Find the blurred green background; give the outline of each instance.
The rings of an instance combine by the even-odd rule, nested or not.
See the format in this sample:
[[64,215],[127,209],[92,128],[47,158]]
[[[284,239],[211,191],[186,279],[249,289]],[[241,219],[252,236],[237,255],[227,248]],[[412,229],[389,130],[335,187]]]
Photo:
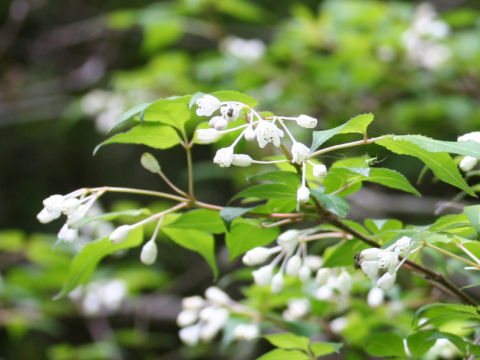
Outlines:
[[[435,1],[431,2],[342,0],[310,1],[185,0],[181,1],[8,0],[0,2],[0,280],[0,359],[115,359],[250,358],[235,348],[219,350],[208,346],[192,351],[180,345],[174,318],[179,308],[179,297],[201,292],[212,280],[207,266],[200,257],[165,241],[156,267],[139,266],[137,250],[106,262],[97,274],[87,295],[72,300],[50,301],[64,280],[74,248],[59,247],[51,251],[59,224],[41,225],[34,219],[43,199],[53,193],[67,193],[79,187],[109,185],[167,190],[159,180],[138,165],[142,147],[113,145],[92,157],[92,150],[120,114],[134,105],[163,97],[227,89],[248,93],[258,99],[262,109],[291,117],[303,113],[318,117],[320,129],[335,126],[362,112],[372,112],[377,116],[370,135],[389,133],[419,133],[445,140],[455,140],[458,135],[480,129],[480,3],[476,1]],[[199,198],[223,205],[245,180],[241,170],[235,181],[211,164],[212,148],[202,146],[195,154]],[[174,149],[156,154],[167,174],[183,188],[186,184],[183,153]],[[134,197],[109,196],[101,202],[106,209],[122,209],[145,205],[163,207]],[[422,167],[412,167],[373,148],[373,155],[404,171],[414,181]],[[432,197],[455,195],[454,189],[428,183],[420,186],[422,193]],[[102,304],[98,294],[108,285],[122,301],[122,305]],[[111,231],[112,225],[104,222],[84,235],[86,241]],[[91,292],[90,306],[84,301]],[[222,270],[232,266],[223,262]]]

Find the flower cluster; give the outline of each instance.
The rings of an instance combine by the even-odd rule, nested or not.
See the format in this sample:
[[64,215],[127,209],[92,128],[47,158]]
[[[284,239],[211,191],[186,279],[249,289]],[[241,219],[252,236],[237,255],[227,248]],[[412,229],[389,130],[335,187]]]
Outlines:
[[[299,126],[305,128],[315,128],[317,124],[317,119],[305,114],[294,117],[285,117],[277,116],[263,117],[252,108],[245,104],[231,101],[221,101],[213,95],[206,94],[196,101],[197,108],[196,112],[198,116],[211,116],[220,109],[220,115],[214,116],[209,120],[209,129],[197,129],[196,134],[197,142],[205,144],[216,141],[223,134],[238,130],[243,130],[230,146],[218,150],[214,157],[213,162],[221,167],[240,166],[249,166],[254,163],[262,164],[280,162],[290,160],[266,161],[256,161],[246,154],[235,154],[235,146],[242,139],[249,141],[257,141],[259,148],[265,148],[269,143],[278,148],[282,144],[282,140],[287,134],[291,142],[290,150],[292,163],[302,167],[302,182],[297,191],[297,203],[304,203],[308,201],[310,196],[310,191],[306,184],[306,164],[309,163],[313,168],[313,176],[320,178],[327,176],[327,168],[322,164],[316,164],[310,161],[311,151],[307,146],[295,139],[284,122],[293,120]],[[229,123],[238,119],[242,114],[247,124],[227,129]]]
[[[388,290],[392,288],[396,280],[396,275],[398,270],[402,264],[411,253],[412,242],[411,238],[404,236],[399,239],[392,245],[386,249],[374,248],[365,249],[358,253],[356,259],[357,265],[362,269],[363,273],[367,276],[382,290]],[[400,256],[404,256],[404,260],[400,261]]]
[[[477,165],[478,161],[478,159],[474,157],[470,156],[465,156],[461,161],[459,165],[460,169],[466,172],[470,171],[471,170]],[[480,131],[475,131],[477,132],[471,132],[458,137],[457,141],[461,142],[472,141],[477,143],[480,144]]]
[[[182,310],[177,317],[177,325],[182,328],[179,332],[180,339],[189,346],[197,345],[200,341],[207,342],[211,341],[226,325],[232,311],[245,312],[244,307],[233,300],[223,291],[217,287],[211,287],[206,290],[204,299],[200,296],[195,296],[184,298],[182,302]],[[258,336],[260,332],[258,324],[254,323],[240,323],[233,329],[234,337],[239,340],[250,340]]]

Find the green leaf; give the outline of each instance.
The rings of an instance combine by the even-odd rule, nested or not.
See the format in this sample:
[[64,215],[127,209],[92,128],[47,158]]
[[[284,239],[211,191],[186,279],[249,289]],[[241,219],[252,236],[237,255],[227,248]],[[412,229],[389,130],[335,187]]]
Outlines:
[[462,177],[455,163],[447,153],[432,153],[425,150],[419,146],[401,138],[399,139],[395,136],[386,136],[376,141],[376,143],[395,153],[399,154],[408,155],[416,157],[425,163],[433,172],[437,178],[443,181],[459,188],[472,196],[476,196],[475,194]]
[[[462,319],[469,319],[480,320],[479,309],[480,308],[468,305],[455,304],[433,303],[424,306],[417,310],[413,319],[413,323],[419,327],[424,327],[429,325],[440,326],[446,323]],[[428,320],[419,325],[418,322],[422,318],[427,318]]]
[[259,180],[270,181],[274,183],[284,184],[290,187],[295,191],[299,186],[300,180],[301,180],[298,174],[286,171],[274,171],[256,175],[248,177],[248,181],[257,181]]
[[152,104],[150,103],[142,103],[130,109],[125,112],[117,119],[113,125],[108,131],[109,132],[116,128],[134,116],[141,113]]
[[444,152],[475,157],[480,159],[480,148],[479,144],[473,141],[460,142],[448,141],[443,141],[430,138],[425,136],[419,135],[409,135],[397,136],[397,135],[393,137],[396,139],[403,139],[408,141],[419,146],[425,150],[429,152],[435,153]]
[[310,359],[308,355],[307,355],[303,352],[296,350],[275,349],[256,359],[259,360],[308,360]]
[[229,251],[229,259],[232,260],[249,250],[255,247],[267,245],[276,239],[279,234],[279,227],[269,228],[262,228],[257,220],[243,219],[238,219],[233,222],[230,233],[226,233],[225,241]]
[[363,180],[376,183],[389,187],[411,193],[417,196],[422,196],[410,183],[405,177],[404,175],[394,170],[385,168],[371,168],[370,173],[368,177]]
[[364,223],[368,230],[372,232],[374,234],[376,234],[391,230],[400,230],[403,228],[403,224],[401,221],[394,219],[365,219]]
[[344,242],[337,246],[329,248],[324,255],[324,262],[323,267],[354,266],[354,258],[357,253],[362,250],[368,248],[368,245],[360,241],[350,240]]
[[161,166],[153,155],[147,152],[143,153],[140,160],[142,167],[143,167],[147,170],[155,174],[157,174],[161,172]]
[[91,242],[84,246],[80,252],[75,256],[71,263],[66,282],[58,294],[53,298],[56,300],[64,297],[78,286],[86,282],[86,281],[93,272],[100,261],[105,257],[120,250],[122,250],[138,246],[143,242],[143,230],[141,227],[132,230],[126,240],[118,244],[113,244],[107,237]]
[[400,357],[405,356],[405,352],[404,348],[403,341],[399,336],[392,333],[381,333],[373,335],[367,342],[365,348],[366,352],[372,355],[381,357],[388,356],[395,356]]
[[321,145],[334,136],[338,134],[353,133],[357,133],[366,134],[366,130],[369,124],[373,121],[374,117],[370,112],[365,114],[361,114],[351,119],[345,123],[337,127],[331,129],[320,131],[314,131],[313,136],[311,150],[313,152],[318,149]]
[[215,277],[219,276],[215,258],[215,249],[214,251],[215,244],[213,236],[207,233],[197,230],[172,228],[168,226],[161,227],[161,229],[171,240],[181,246],[198,253],[204,257],[214,272]]
[[339,350],[343,345],[344,344],[339,343],[319,342],[315,342],[310,345],[310,348],[313,353],[316,357],[318,357],[330,354],[334,352],[338,352]]
[[408,348],[410,352],[415,358],[420,357],[423,355],[435,344],[436,340],[431,338],[431,336],[435,334],[435,330],[428,330],[426,331],[419,331],[407,337],[407,342]]
[[281,333],[279,334],[273,334],[264,336],[270,343],[276,347],[283,349],[300,349],[308,352],[309,346],[309,339],[303,336],[299,336],[292,333]]
[[254,198],[261,199],[283,199],[296,198],[296,192],[292,191],[292,187],[282,184],[260,184],[248,188],[235,195],[232,200],[242,197]]
[[191,97],[191,95],[158,100],[152,103],[144,112],[143,120],[147,122],[156,122],[172,126],[183,132],[185,123],[191,118],[191,112],[188,106]]
[[108,144],[117,143],[140,144],[159,149],[168,149],[180,143],[181,139],[175,130],[169,126],[154,124],[142,124],[144,125],[139,125],[126,132],[117,134],[99,144],[93,151],[94,156],[101,147]]
[[199,209],[187,212],[183,214],[174,221],[167,226],[171,228],[186,229],[193,229],[206,232],[217,234],[225,232],[225,227],[219,214],[217,211],[215,211],[204,209]]
[[224,207],[220,212],[219,214],[222,219],[224,222],[225,226],[227,229],[227,231],[230,231],[230,226],[233,220],[254,209],[256,208],[254,207],[245,208],[241,207]]
[[252,107],[255,107],[258,103],[258,101],[252,97],[248,95],[236,91],[226,90],[220,90],[222,91],[217,91],[210,94],[218,98],[219,100],[224,101],[235,101],[243,103]]
[[325,209],[343,218],[346,216],[349,210],[349,205],[347,201],[343,198],[337,195],[325,194],[318,190],[319,189],[315,189],[310,192],[321,204]]
[[465,214],[468,218],[470,222],[477,232],[479,235],[480,233],[480,205],[475,205],[473,206],[468,206],[464,208],[464,212]]

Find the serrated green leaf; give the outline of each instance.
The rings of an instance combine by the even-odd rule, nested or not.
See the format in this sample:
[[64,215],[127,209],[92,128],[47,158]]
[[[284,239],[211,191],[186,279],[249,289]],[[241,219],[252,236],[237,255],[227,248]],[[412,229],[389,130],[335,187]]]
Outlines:
[[283,184],[291,187],[295,191],[299,187],[300,182],[299,174],[286,171],[274,171],[256,175],[251,176],[247,179],[250,181],[256,181],[260,180],[269,181],[276,183]]
[[248,188],[235,195],[232,200],[242,197],[254,198],[261,199],[285,199],[296,198],[296,192],[289,186],[282,184],[260,184]]
[[198,230],[173,228],[168,225],[161,228],[164,233],[173,241],[179,245],[185,248],[196,252],[203,256],[212,269],[215,277],[218,277],[218,270],[215,258],[215,243],[212,235]]
[[270,343],[276,347],[283,349],[300,349],[308,352],[309,344],[309,339],[303,336],[299,336],[292,333],[280,333],[278,334],[273,334],[264,336]]
[[140,160],[142,167],[151,172],[155,174],[161,173],[161,169],[160,165],[156,159],[153,155],[147,152],[146,152],[144,153],[143,153]]
[[475,205],[473,206],[468,206],[464,208],[464,212],[465,214],[468,218],[470,222],[477,232],[479,235],[480,233],[480,205]]
[[116,143],[139,144],[158,149],[167,149],[179,144],[181,140],[178,134],[172,127],[163,125],[153,124],[142,124],[144,125],[139,125],[126,132],[117,134],[97,145],[93,152],[94,156],[100,148],[108,144]]
[[259,360],[308,360],[311,358],[304,353],[300,351],[296,350],[275,349],[256,359]]
[[226,233],[225,241],[229,251],[229,259],[232,260],[249,250],[255,247],[268,245],[269,244],[276,239],[279,234],[279,227],[269,228],[262,228],[257,220],[249,219],[241,219],[239,218],[233,222],[230,233]]
[[313,152],[318,149],[321,145],[334,136],[338,134],[353,133],[357,133],[366,134],[366,130],[369,124],[373,121],[374,117],[370,112],[365,114],[361,114],[351,119],[345,123],[337,127],[331,129],[320,131],[314,131],[313,136],[311,150]]
[[347,215],[350,206],[346,200],[340,196],[328,194],[323,194],[320,190],[315,189],[310,192],[321,204],[325,209],[343,218]]
[[405,352],[402,338],[395,334],[391,333],[380,333],[373,336],[368,340],[365,346],[365,351],[371,355],[383,357],[386,356],[394,356],[401,357],[405,356]]
[[422,196],[410,183],[405,177],[404,175],[394,170],[385,168],[371,168],[370,174],[364,181],[374,182],[391,188],[400,190],[411,193],[417,196]]
[[149,107],[144,110],[143,119],[146,122],[154,122],[169,125],[183,132],[185,123],[191,118],[191,112],[188,106],[191,96],[189,95],[178,97],[165,99],[161,99],[151,103]]
[[192,229],[206,232],[215,234],[219,234],[225,232],[225,227],[219,214],[217,211],[210,210],[204,209],[198,209],[187,212],[183,214],[174,221],[168,224],[168,227],[172,228],[185,229]]
[[254,209],[256,208],[254,207],[245,208],[241,207],[224,207],[220,212],[219,214],[222,219],[228,232],[229,230],[230,232],[230,227],[233,220]]
[[375,142],[393,152],[398,154],[414,156],[424,162],[433,172],[437,178],[447,183],[459,188],[472,196],[476,196],[475,194],[462,177],[455,163],[447,153],[432,153],[425,150],[419,146],[404,139],[393,136],[385,136]]
[[105,257],[120,250],[122,250],[138,246],[143,242],[143,229],[140,227],[131,231],[126,240],[118,244],[115,244],[110,241],[108,237],[105,237],[87,244],[82,249],[74,258],[71,263],[66,282],[58,294],[53,298],[56,300],[64,297],[78,286],[86,282],[86,281],[93,272],[100,261]]
[[248,95],[236,91],[226,90],[220,90],[222,91],[217,91],[210,94],[216,97],[220,100],[223,101],[234,101],[243,103],[252,107],[255,107],[258,103],[258,101],[252,97]]
[[450,141],[443,141],[430,138],[425,136],[419,135],[395,135],[394,138],[397,139],[403,139],[408,141],[419,146],[425,150],[433,153],[444,152],[475,157],[480,159],[480,148],[479,144],[473,141],[458,142]]
[[119,117],[108,131],[109,132],[118,127],[131,118],[138,114],[141,114],[145,109],[149,107],[152,103],[142,103],[126,111]]
[[435,344],[436,340],[429,339],[435,334],[435,330],[429,330],[425,331],[419,331],[407,337],[407,342],[408,348],[410,352],[415,358],[419,357],[423,355]]
[[345,242],[344,242],[337,246],[327,249],[324,255],[324,262],[323,267],[353,266],[355,254],[364,249],[368,248],[368,245],[360,241],[350,240]]

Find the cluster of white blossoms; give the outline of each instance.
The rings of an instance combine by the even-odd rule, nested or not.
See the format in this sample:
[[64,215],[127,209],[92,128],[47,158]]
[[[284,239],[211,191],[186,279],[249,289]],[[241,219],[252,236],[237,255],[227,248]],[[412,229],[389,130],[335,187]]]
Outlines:
[[[470,171],[471,170],[476,166],[478,162],[478,158],[477,158],[470,156],[465,156],[461,161],[459,165],[460,169],[466,172]],[[471,132],[458,137],[457,141],[461,142],[472,141],[477,143],[480,144],[480,131],[475,131],[477,132]]]
[[422,3],[416,8],[413,20],[409,29],[404,32],[402,37],[403,43],[406,49],[409,60],[418,65],[428,69],[433,69],[437,68],[443,64],[450,58],[451,54],[450,49],[445,45],[438,42],[449,34],[449,28],[448,24],[441,20],[437,19],[437,14],[434,7],[429,3]]
[[[403,263],[412,252],[412,239],[406,236],[403,236],[392,245],[386,249],[374,248],[365,249],[358,253],[356,260],[357,264],[361,269],[365,275],[369,277],[375,284],[379,288],[386,291],[392,288],[396,280],[396,276],[397,272]],[[405,258],[400,262],[400,256]]]
[[[217,287],[210,287],[205,292],[205,298],[199,296],[195,296],[184,298],[182,302],[182,310],[177,317],[177,325],[182,328],[179,332],[179,336],[182,341],[188,345],[192,346],[201,342],[209,342],[227,325],[231,312],[245,313],[249,311],[242,305],[234,301],[223,291]],[[233,330],[234,337],[238,340],[250,340],[256,337],[260,334],[260,329],[258,323],[239,323]]]
[[[317,119],[305,114],[294,117],[273,116],[264,118],[259,113],[249,106],[240,102],[228,101],[221,101],[213,95],[205,94],[196,101],[197,108],[195,113],[199,116],[211,116],[219,109],[221,114],[211,117],[208,129],[197,129],[196,134],[197,142],[207,144],[216,141],[223,134],[239,130],[243,130],[229,147],[219,149],[214,156],[213,162],[221,167],[239,166],[244,167],[254,163],[265,164],[286,161],[290,160],[264,161],[253,160],[248,154],[235,154],[235,147],[242,138],[248,141],[257,141],[259,147],[264,148],[269,144],[279,148],[285,135],[287,134],[291,142],[290,152],[292,157],[290,161],[302,167],[302,182],[297,191],[297,202],[302,203],[308,202],[310,195],[310,191],[306,184],[306,164],[309,163],[312,167],[313,175],[318,178],[324,178],[327,174],[326,165],[313,163],[309,159],[311,155],[310,148],[295,139],[284,122],[291,121],[304,128],[315,128],[317,124]],[[228,124],[238,119],[242,114],[246,124],[227,129]]]
[[311,308],[310,302],[308,298],[292,298],[287,303],[287,308],[283,311],[282,316],[285,320],[290,321],[295,321],[300,319],[306,316],[310,312]]

